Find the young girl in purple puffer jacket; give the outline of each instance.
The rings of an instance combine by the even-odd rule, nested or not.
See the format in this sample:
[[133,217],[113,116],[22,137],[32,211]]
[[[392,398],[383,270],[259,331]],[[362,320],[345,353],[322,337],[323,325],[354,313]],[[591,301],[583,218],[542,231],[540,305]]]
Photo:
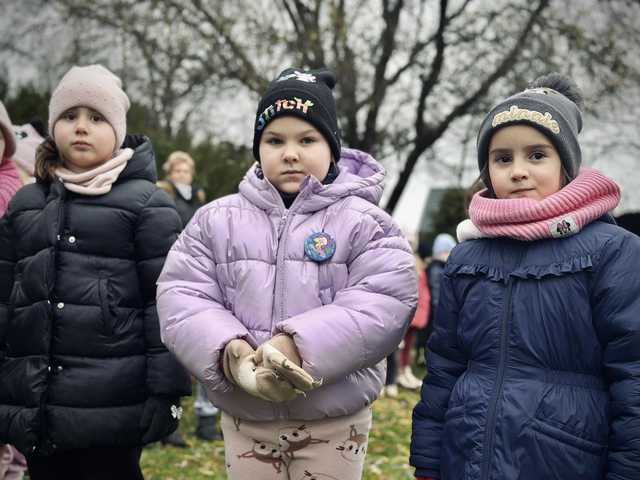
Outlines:
[[236,193],[201,207],[171,250],[158,283],[158,307],[164,343],[207,388],[210,399],[224,412],[221,421],[225,442],[227,473],[231,479],[303,479],[312,475],[350,480],[361,478],[371,420],[371,406],[385,382],[385,357],[397,347],[411,318],[418,297],[412,249],[388,214],[376,206],[381,196],[384,170],[371,156],[357,150],[341,149],[332,89],[336,80],[331,72],[286,69],[270,85],[259,104],[255,124],[253,150],[257,163],[249,170]]

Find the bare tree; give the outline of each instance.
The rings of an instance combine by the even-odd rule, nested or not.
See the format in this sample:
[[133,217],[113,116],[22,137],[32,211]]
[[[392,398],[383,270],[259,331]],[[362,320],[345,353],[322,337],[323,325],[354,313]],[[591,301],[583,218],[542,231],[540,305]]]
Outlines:
[[[93,22],[96,31],[118,33],[110,36],[123,52],[122,73],[145,96],[169,133],[187,120],[199,102],[224,90],[258,96],[281,68],[292,65],[310,68],[329,66],[336,71],[339,81],[336,94],[345,144],[371,152],[401,166],[397,181],[385,207],[394,210],[418,160],[424,156],[452,125],[486,109],[489,96],[502,95],[526,84],[527,80],[554,68],[593,77],[602,96],[613,94],[623,86],[620,79],[636,79],[639,69],[623,53],[631,40],[640,36],[634,21],[610,21],[625,12],[625,18],[640,18],[638,4],[625,0],[575,2],[569,6],[558,0],[497,0],[491,3],[474,0],[185,0],[55,0],[63,17]],[[597,9],[606,30],[593,34],[580,22],[587,8]]]

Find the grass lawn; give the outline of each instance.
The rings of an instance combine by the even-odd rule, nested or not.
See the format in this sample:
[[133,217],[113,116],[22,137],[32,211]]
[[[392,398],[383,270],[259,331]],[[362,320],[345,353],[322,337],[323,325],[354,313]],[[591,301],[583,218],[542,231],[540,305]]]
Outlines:
[[[369,440],[365,469],[364,480],[410,480],[414,478],[412,469],[408,464],[412,410],[418,399],[418,393],[401,390],[397,399],[382,398],[374,403],[374,421]],[[193,434],[195,427],[195,416],[193,410],[193,397],[190,397],[183,405],[185,411],[181,421],[180,429],[190,446],[187,450],[155,444],[145,449],[142,456],[142,465],[146,480],[226,480],[224,465],[224,449],[222,441],[209,443],[198,440]]]

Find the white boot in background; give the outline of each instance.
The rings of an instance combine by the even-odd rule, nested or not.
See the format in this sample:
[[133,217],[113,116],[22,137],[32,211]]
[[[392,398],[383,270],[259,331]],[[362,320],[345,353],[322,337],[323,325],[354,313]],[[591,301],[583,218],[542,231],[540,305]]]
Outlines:
[[398,388],[396,384],[394,383],[395,384],[390,384],[385,386],[384,389],[385,396],[390,398],[394,398],[398,397]]
[[397,378],[397,382],[400,387],[410,390],[419,390],[422,384],[422,381],[416,377],[411,370],[411,366],[407,366],[402,369]]

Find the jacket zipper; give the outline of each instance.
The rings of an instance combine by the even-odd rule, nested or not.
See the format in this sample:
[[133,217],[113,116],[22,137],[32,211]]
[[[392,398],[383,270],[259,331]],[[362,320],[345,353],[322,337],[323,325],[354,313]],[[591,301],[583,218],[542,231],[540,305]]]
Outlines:
[[[301,191],[290,207],[288,210],[282,202],[284,210],[278,225],[277,238],[278,243],[276,257],[276,263],[275,286],[274,297],[275,315],[273,315],[270,327],[270,333],[273,332],[274,322],[274,318],[276,322],[284,320],[284,277],[285,279],[283,264],[284,256],[288,239],[286,233],[288,231],[294,211],[294,207],[303,200],[304,193]],[[273,407],[275,418],[286,418],[284,413],[287,409],[286,405],[274,403]]]
[[284,295],[281,293],[284,288],[284,276],[283,261],[284,253],[286,250],[286,234],[283,238],[282,233],[288,229],[289,218],[289,211],[286,210],[281,219],[278,226],[278,244],[276,258],[276,286],[274,294],[275,298],[276,311],[270,326],[270,331],[273,331],[274,319],[278,321],[282,320],[284,307]]
[[[54,373],[51,365],[52,357],[55,322],[55,285],[57,278],[58,254],[59,246],[64,230],[66,215],[66,192],[63,185],[60,191],[58,213],[58,230],[54,239],[55,243],[53,251],[53,272],[50,278],[51,284],[48,289],[50,298],[49,311],[50,324],[48,360],[46,386],[40,401],[39,414],[40,419],[39,426],[39,438],[33,448],[34,452],[38,445],[43,446],[45,450],[49,450],[48,445],[44,445],[44,441],[47,440],[48,430],[46,408],[48,397],[49,384]],[[51,188],[55,188],[55,183],[52,183]]]
[[[276,310],[274,317],[278,321],[284,320],[284,277],[283,260],[284,252],[286,252],[287,237],[286,232],[287,232],[296,206],[304,199],[305,193],[301,191],[298,196],[291,205],[289,209],[284,208],[284,203],[282,203],[284,211],[279,222],[277,232],[277,239],[278,243],[276,257],[276,284],[274,294],[274,303]],[[270,332],[273,332],[273,318],[270,327]]]
[[508,343],[508,326],[512,308],[512,298],[513,278],[509,277],[507,281],[506,308],[501,321],[500,356],[496,384],[489,406],[485,430],[481,476],[481,480],[488,480],[491,470],[491,462],[495,439],[495,426],[497,414],[498,401],[502,392],[506,367]]

